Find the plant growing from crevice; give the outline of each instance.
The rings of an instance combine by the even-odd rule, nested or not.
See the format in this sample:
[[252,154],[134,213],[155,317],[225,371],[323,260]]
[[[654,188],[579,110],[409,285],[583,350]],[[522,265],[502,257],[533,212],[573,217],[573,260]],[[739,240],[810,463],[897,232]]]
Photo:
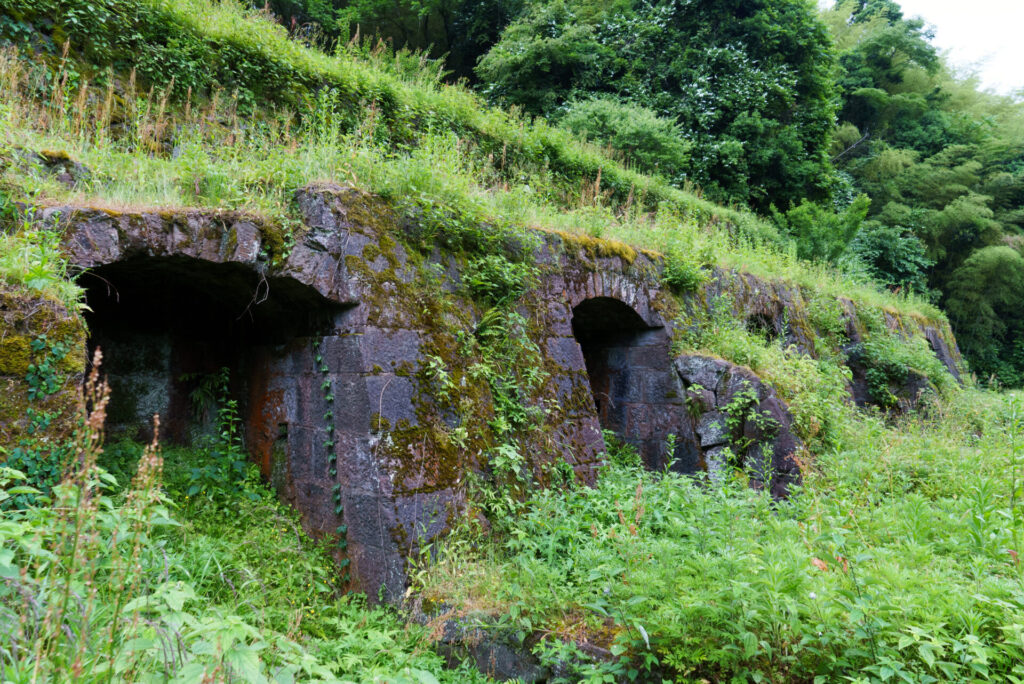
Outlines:
[[[501,254],[472,258],[463,276],[463,282],[473,299],[485,309],[471,335],[462,335],[459,339],[459,352],[479,358],[466,369],[470,378],[487,384],[495,416],[487,422],[494,442],[484,454],[485,471],[468,477],[468,491],[471,499],[494,525],[504,526],[522,509],[523,501],[535,479],[546,471],[542,468],[536,473],[521,444],[521,435],[540,429],[548,410],[547,405],[531,402],[548,379],[540,349],[530,336],[528,320],[513,307],[529,289],[536,284],[537,269],[528,262],[513,262]],[[438,395],[444,398],[455,393],[441,359],[428,358],[426,368]],[[556,471],[556,476],[563,479],[564,471]],[[459,436],[453,429],[452,438]]]
[[[733,465],[758,475],[758,479],[767,485],[772,481],[770,471],[766,479],[763,472],[765,468],[764,459],[768,459],[768,471],[772,468],[770,456],[764,455],[772,450],[771,441],[778,432],[780,426],[777,420],[760,408],[760,400],[756,389],[747,381],[743,381],[743,387],[735,392],[722,410],[725,415],[725,428],[729,437],[730,451],[734,454]],[[751,463],[746,462],[742,455],[750,453],[751,447],[757,446],[760,440],[760,458],[755,457]],[[750,424],[756,429],[759,439],[745,436],[745,429]]]
[[[25,377],[29,405],[26,410],[27,425],[26,435],[6,456],[5,465],[23,473],[28,488],[18,492],[0,503],[0,508],[23,508],[47,499],[53,487],[58,484],[74,450],[74,435],[49,439],[45,434],[61,416],[55,411],[36,408],[33,404],[41,404],[61,390],[67,381],[67,373],[60,367],[71,350],[70,340],[54,341],[43,334],[31,340],[30,349],[35,359],[28,367]],[[77,425],[74,430],[80,431],[83,426]]]
[[693,383],[686,388],[684,398],[684,402],[687,412],[691,419],[697,419],[708,409],[702,396],[705,389],[700,383]]
[[[331,488],[331,499],[332,509],[339,522],[333,534],[337,540],[335,547],[342,554],[347,554],[348,545],[347,536],[348,528],[344,521],[344,506],[341,483],[336,481],[338,475],[334,415],[333,408],[335,399],[330,374],[330,368],[324,355],[323,339],[319,338],[314,342],[313,357],[315,367],[322,377],[320,388],[328,407],[323,416],[325,433],[327,437],[323,444],[327,454],[328,475],[334,482]],[[341,581],[346,584],[352,580],[349,570],[350,559],[345,557],[338,561],[338,566],[345,570]]]
[[518,299],[529,289],[535,285],[537,278],[537,269],[529,263],[514,263],[501,254],[490,254],[471,259],[462,270],[461,275],[462,281],[475,299],[492,306],[501,306]]

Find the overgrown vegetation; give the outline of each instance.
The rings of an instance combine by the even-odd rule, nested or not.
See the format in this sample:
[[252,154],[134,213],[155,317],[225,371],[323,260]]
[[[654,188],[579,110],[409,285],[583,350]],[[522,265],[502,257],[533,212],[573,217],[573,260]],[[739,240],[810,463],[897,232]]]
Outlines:
[[[0,505],[7,509],[0,525],[0,676],[9,681],[150,681],[155,678],[186,682],[214,681],[381,681],[418,683],[485,681],[471,669],[447,670],[428,644],[425,629],[407,623],[388,608],[368,608],[361,597],[342,595],[333,558],[302,531],[296,514],[281,504],[249,465],[228,479],[195,477],[226,456],[207,449],[168,449],[125,442],[103,447],[100,434],[108,395],[95,370],[90,381],[91,413],[84,414],[62,480],[47,497],[35,487],[40,475],[0,466]],[[230,433],[232,420],[220,406],[218,429]],[[18,505],[18,497],[32,494],[41,505]]]
[[[279,27],[266,14],[226,0],[13,0],[0,16],[0,280],[77,312],[82,292],[69,280],[58,234],[37,220],[40,206],[93,203],[108,209],[197,206],[264,213],[270,263],[281,263],[298,236],[294,191],[317,179],[343,182],[383,195],[400,213],[411,264],[441,248],[459,260],[459,288],[481,314],[452,338],[471,378],[489,388],[488,437],[465,484],[470,499],[456,533],[422,552],[413,587],[426,599],[514,634],[565,680],[922,681],[1024,678],[1024,595],[1020,563],[1023,400],[958,387],[921,338],[905,339],[886,326],[886,314],[942,322],[936,300],[947,306],[984,373],[1018,383],[1017,303],[1024,279],[1020,250],[1020,107],[949,76],[922,31],[890,2],[847,3],[816,16],[807,1],[594,3],[589,0],[273,1],[273,8],[319,25]],[[32,411],[25,440],[0,447],[0,674],[4,680],[485,682],[467,665],[447,670],[426,629],[344,592],[347,530],[339,526],[330,547],[310,539],[247,462],[226,371],[200,383],[215,429],[192,449],[101,442],[106,395],[97,379],[73,440],[52,445],[41,437],[56,415]],[[664,253],[663,282],[679,297],[674,350],[710,354],[751,368],[786,400],[805,445],[803,484],[784,502],[747,486],[771,481],[770,464],[727,462],[720,477],[644,472],[638,451],[606,432],[608,464],[594,488],[580,487],[567,461],[534,470],[521,438],[542,429],[552,407],[529,401],[549,380],[523,301],[541,272],[530,256],[540,236],[530,226],[635,256],[632,245]],[[703,285],[733,269],[802,287],[819,344],[804,352],[749,326],[727,294],[703,302]],[[419,47],[442,35],[458,75],[468,75],[481,55],[477,85],[494,101],[513,101],[560,124],[490,107],[466,86],[443,85],[445,63],[349,35],[364,25]],[[56,393],[66,340],[34,338],[24,379],[31,403]],[[453,412],[474,410],[442,357],[428,353],[417,373]],[[861,412],[849,404],[847,354],[859,356],[877,413]],[[899,419],[895,391],[913,375],[935,393],[919,412]],[[724,411],[737,450],[755,398],[740,391]],[[853,300],[866,338],[849,348],[840,296]],[[332,478],[339,471],[329,407],[323,457]],[[455,448],[476,437],[454,420],[438,429]],[[335,402],[322,347],[313,345],[324,400]],[[757,207],[771,218],[706,202],[700,193]],[[836,95],[842,107],[830,163],[826,156]],[[337,483],[329,504],[344,512]],[[423,287],[441,282],[424,266]]]
[[929,418],[914,417],[894,427],[872,417],[845,418],[840,448],[818,454],[801,490],[786,503],[747,487],[744,470],[718,482],[645,471],[618,455],[594,488],[538,492],[504,538],[456,540],[424,580],[426,596],[471,607],[482,621],[508,614],[512,628],[541,639],[529,642],[542,657],[566,659],[576,664],[567,681],[735,680],[756,681],[923,681],[1013,680],[1024,675],[1024,597],[1018,543],[1020,536],[1019,462],[1020,398],[967,392]]
[[20,286],[60,301],[71,310],[77,310],[80,304],[81,289],[69,279],[60,249],[60,236],[32,219],[31,210],[26,211],[18,207],[0,184],[0,274],[0,278],[13,285]]

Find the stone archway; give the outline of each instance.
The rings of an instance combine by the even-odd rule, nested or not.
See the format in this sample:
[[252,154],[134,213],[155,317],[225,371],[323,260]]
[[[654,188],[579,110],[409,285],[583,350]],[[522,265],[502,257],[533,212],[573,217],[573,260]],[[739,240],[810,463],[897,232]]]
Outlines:
[[664,327],[650,325],[630,306],[616,298],[599,296],[585,299],[573,307],[572,328],[574,336],[581,348],[592,393],[596,415],[602,429],[611,430],[626,442],[636,447],[648,468],[663,468],[672,458],[675,469],[689,472],[697,469],[699,456],[688,440],[678,439],[674,454],[666,454],[667,436],[688,434],[682,388],[672,363],[670,336]]
[[[314,289],[288,278],[265,279],[257,270],[239,263],[217,263],[185,256],[138,256],[91,268],[78,279],[85,286],[90,350],[98,346],[104,350],[104,371],[112,390],[107,429],[110,434],[146,439],[153,413],[161,414],[163,440],[187,444],[204,428],[190,398],[203,378],[224,368],[230,369],[232,397],[238,400],[246,420],[247,439],[262,447],[258,434],[265,427],[257,424],[273,397],[266,396],[265,377],[293,361],[288,359],[296,341],[327,332],[341,307],[323,298]],[[294,417],[282,415],[271,431],[285,435]],[[270,453],[253,452],[269,477]]]

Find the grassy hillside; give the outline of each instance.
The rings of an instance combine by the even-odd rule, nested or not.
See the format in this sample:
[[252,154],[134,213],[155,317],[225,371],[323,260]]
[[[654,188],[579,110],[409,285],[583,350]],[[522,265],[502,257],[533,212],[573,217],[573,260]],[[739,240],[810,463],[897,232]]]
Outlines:
[[[918,414],[900,418],[857,411],[845,401],[848,376],[837,357],[809,358],[757,334],[724,309],[714,311],[676,342],[687,349],[716,354],[755,369],[791,403],[800,435],[811,444],[803,488],[783,504],[747,488],[743,470],[711,483],[640,470],[635,454],[608,439],[612,463],[593,489],[572,487],[499,502],[510,514],[483,534],[473,508],[438,552],[439,563],[414,566],[414,587],[427,601],[498,624],[551,664],[560,663],[565,681],[834,681],[1024,680],[1024,576],[1020,567],[1022,413],[1019,397],[958,389],[925,349],[877,329],[876,352],[903,365],[930,371],[941,393]],[[561,130],[486,106],[466,89],[440,85],[434,63],[357,44],[328,55],[289,39],[281,27],[239,5],[191,0],[10,0],[0,21],[0,111],[0,278],[27,293],[78,305],[80,292],[67,278],[57,236],[35,224],[31,207],[67,202],[111,209],[195,206],[261,212],[278,232],[273,257],[284,257],[301,226],[291,200],[296,189],[318,179],[350,183],[447,225],[499,230],[559,230],[660,251],[689,276],[718,265],[805,286],[828,333],[841,324],[836,296],[852,297],[866,320],[882,321],[883,311],[942,321],[934,306],[795,257],[768,224],[744,211],[721,207],[626,167],[604,150],[579,142]],[[22,485],[35,473],[0,469],[0,634],[0,674],[13,681],[111,681],[486,681],[468,666],[449,671],[432,649],[430,631],[339,591],[338,569],[242,462],[235,415],[219,415],[220,437],[191,450],[154,451],[127,442],[98,449],[95,432],[80,434],[72,448],[83,457],[48,506],[15,507],[14,497],[44,498]],[[29,464],[32,444],[0,445],[5,461],[18,447]]]
[[[17,0],[8,11],[22,29],[19,52],[7,51],[0,62],[4,131],[0,159],[6,159],[5,183],[50,201],[72,197],[109,206],[206,206],[244,208],[269,213],[287,229],[292,191],[313,179],[343,180],[406,203],[427,206],[471,220],[560,229],[623,240],[640,247],[678,252],[697,262],[715,263],[768,277],[783,278],[875,306],[941,319],[942,314],[923,300],[895,296],[826,267],[806,264],[782,247],[774,227],[743,211],[719,207],[669,185],[662,179],[635,173],[592,145],[583,144],[564,131],[486,106],[466,89],[438,84],[437,65],[406,55],[392,56],[382,49],[353,46],[330,56],[288,39],[281,27],[232,3],[105,0],[84,14],[71,2]],[[92,172],[69,189],[15,158],[14,148],[67,152]]]

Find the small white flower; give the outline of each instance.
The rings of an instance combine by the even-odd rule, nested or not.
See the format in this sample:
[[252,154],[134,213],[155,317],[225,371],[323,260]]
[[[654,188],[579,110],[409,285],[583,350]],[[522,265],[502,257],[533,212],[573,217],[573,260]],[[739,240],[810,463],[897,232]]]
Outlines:
[[809,593],[809,597],[811,600],[815,600],[817,597],[816,593],[812,591],[812,592]]

